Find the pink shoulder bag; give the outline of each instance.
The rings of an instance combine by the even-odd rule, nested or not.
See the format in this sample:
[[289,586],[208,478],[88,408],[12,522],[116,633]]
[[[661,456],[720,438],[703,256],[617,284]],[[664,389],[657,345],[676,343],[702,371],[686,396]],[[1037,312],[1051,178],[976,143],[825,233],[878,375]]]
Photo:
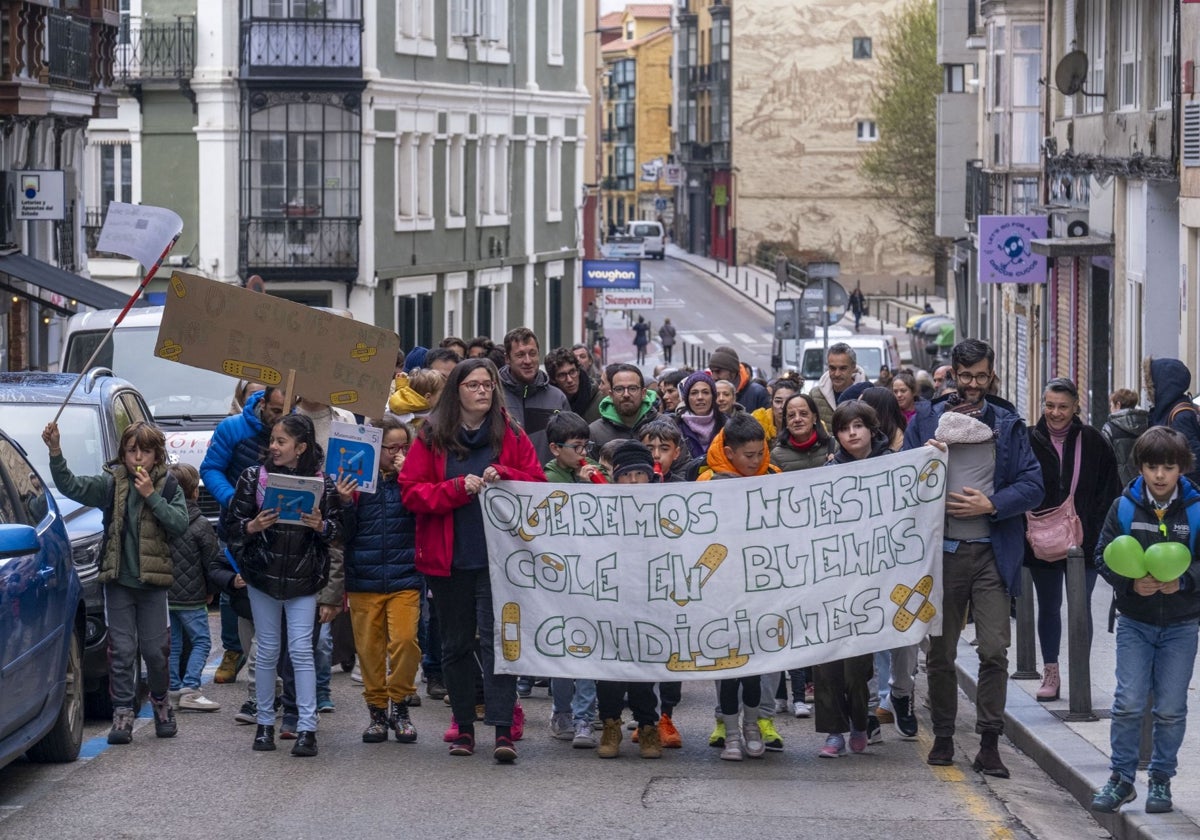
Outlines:
[[1074,497],[1079,477],[1082,455],[1082,432],[1076,439],[1073,472],[1069,494],[1062,504],[1051,509],[1025,513],[1027,526],[1026,538],[1036,558],[1048,562],[1055,562],[1065,560],[1069,548],[1082,545],[1084,528],[1075,508]]

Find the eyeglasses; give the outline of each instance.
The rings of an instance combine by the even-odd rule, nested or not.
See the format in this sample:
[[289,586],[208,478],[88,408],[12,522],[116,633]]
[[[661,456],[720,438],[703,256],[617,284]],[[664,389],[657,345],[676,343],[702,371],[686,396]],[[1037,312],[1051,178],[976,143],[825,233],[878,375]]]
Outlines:
[[389,452],[402,451],[408,451],[410,445],[406,444],[398,444],[394,445],[382,445],[380,450]]
[[487,392],[491,392],[496,388],[495,383],[490,380],[485,380],[481,381],[465,381],[460,384],[472,393]]
[[614,386],[610,389],[613,394],[634,394],[644,389],[644,386],[636,386],[628,385],[626,386]]
[[590,441],[586,443],[569,443],[561,444],[560,448],[572,450],[578,454],[582,454],[586,452],[591,443]]
[[556,379],[565,379],[578,378],[580,371],[576,368],[572,368],[572,369],[560,371],[556,374]]
[[964,384],[969,384],[973,383],[982,385],[987,383],[992,377],[992,371],[977,373],[973,374],[968,372],[955,372],[955,380]]

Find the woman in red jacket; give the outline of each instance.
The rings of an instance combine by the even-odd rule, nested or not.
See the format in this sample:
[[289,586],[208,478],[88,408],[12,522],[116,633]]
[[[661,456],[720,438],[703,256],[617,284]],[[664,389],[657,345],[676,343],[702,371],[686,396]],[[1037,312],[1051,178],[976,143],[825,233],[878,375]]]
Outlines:
[[460,362],[449,374],[443,395],[411,449],[399,476],[403,502],[416,516],[416,567],[424,576],[437,606],[442,638],[443,675],[458,725],[458,736],[450,745],[450,755],[466,756],[474,753],[475,636],[478,629],[482,663],[485,710],[484,724],[496,727],[494,757],[498,762],[511,763],[516,757],[511,731],[516,690],[516,676],[494,673],[493,612],[487,548],[483,535],[483,513],[477,497],[487,483],[503,480],[546,481],[534,448],[524,431],[507,417],[500,394],[498,371],[489,360],[477,358]]

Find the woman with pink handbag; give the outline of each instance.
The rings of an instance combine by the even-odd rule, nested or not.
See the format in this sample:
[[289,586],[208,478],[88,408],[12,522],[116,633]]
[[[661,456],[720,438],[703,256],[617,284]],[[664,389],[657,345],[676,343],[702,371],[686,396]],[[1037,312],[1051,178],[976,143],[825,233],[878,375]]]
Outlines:
[[1108,508],[1122,490],[1115,455],[1100,432],[1079,419],[1079,393],[1073,381],[1062,377],[1050,380],[1043,391],[1042,416],[1029,431],[1032,449],[1042,469],[1045,496],[1038,509],[1027,514],[1025,565],[1029,568],[1034,586],[1037,609],[1037,632],[1044,665],[1043,681],[1035,696],[1039,702],[1059,700],[1061,685],[1058,662],[1062,632],[1062,609],[1066,575],[1065,548],[1077,540],[1085,558],[1089,608],[1097,573],[1091,561]]

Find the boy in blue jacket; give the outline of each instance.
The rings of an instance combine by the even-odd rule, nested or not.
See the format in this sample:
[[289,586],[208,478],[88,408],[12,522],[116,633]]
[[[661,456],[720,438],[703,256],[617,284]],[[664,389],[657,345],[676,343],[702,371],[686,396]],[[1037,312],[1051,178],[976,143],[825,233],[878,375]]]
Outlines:
[[1176,773],[1177,755],[1186,731],[1187,695],[1195,661],[1200,620],[1200,567],[1192,551],[1191,564],[1175,579],[1162,581],[1148,574],[1133,580],[1113,570],[1105,560],[1105,548],[1122,534],[1130,535],[1144,548],[1171,541],[1194,546],[1191,521],[1197,514],[1188,510],[1200,502],[1200,492],[1183,474],[1193,470],[1193,456],[1186,436],[1166,426],[1155,426],[1143,433],[1133,448],[1133,459],[1141,473],[1111,505],[1094,557],[1100,574],[1113,586],[1119,618],[1117,623],[1116,686],[1112,708],[1110,780],[1093,795],[1092,810],[1110,814],[1137,797],[1134,785],[1139,755],[1141,721],[1149,693],[1154,695],[1152,749],[1146,810],[1149,814],[1172,811],[1170,780]]

